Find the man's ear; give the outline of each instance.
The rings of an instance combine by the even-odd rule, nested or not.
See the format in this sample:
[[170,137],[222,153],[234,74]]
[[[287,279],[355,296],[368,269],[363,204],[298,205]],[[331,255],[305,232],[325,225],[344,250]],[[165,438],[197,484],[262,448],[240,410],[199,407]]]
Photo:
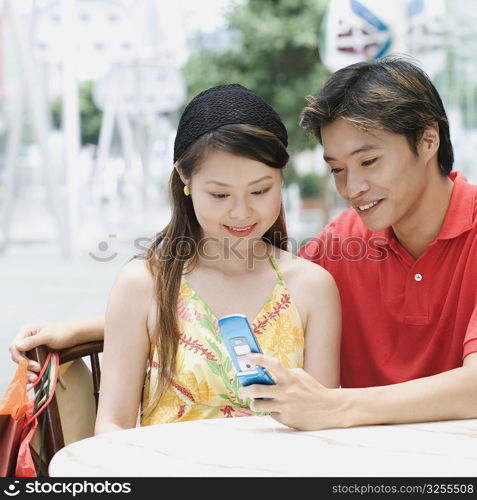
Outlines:
[[438,152],[440,144],[439,127],[437,122],[433,122],[424,129],[420,142],[419,152],[430,158]]

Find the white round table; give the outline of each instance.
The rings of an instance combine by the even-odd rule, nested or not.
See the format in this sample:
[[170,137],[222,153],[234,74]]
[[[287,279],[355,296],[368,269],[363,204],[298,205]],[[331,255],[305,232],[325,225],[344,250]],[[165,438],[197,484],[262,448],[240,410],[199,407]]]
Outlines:
[[423,476],[446,477],[475,477],[477,470],[477,420],[467,420],[399,425],[371,426],[308,432],[291,430],[268,417],[244,417],[202,420],[144,427],[104,434],[73,443],[59,451],[52,459],[49,469],[50,476],[69,477],[206,476],[311,476],[334,477],[406,477]]

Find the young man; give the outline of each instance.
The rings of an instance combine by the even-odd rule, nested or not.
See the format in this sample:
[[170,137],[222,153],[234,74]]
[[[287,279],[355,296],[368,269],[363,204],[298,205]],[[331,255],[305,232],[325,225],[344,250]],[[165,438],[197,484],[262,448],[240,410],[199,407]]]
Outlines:
[[338,192],[351,206],[299,251],[299,255],[323,266],[334,276],[341,295],[343,316],[341,360],[341,389],[326,389],[301,370],[285,370],[276,360],[257,355],[250,360],[271,370],[278,382],[275,386],[251,386],[240,390],[243,397],[274,399],[269,401],[253,401],[254,411],[270,411],[277,420],[292,427],[308,430],[359,425],[469,418],[477,418],[477,186],[469,185],[461,173],[452,172],[453,154],[447,118],[439,95],[427,76],[413,64],[397,58],[356,64],[337,71],[319,94],[311,98],[302,115],[302,126],[323,143],[325,159],[333,174]]
[[[290,427],[309,430],[359,425],[469,418],[477,418],[477,187],[468,184],[462,174],[452,172],[453,154],[447,118],[438,93],[426,75],[414,65],[403,60],[388,59],[356,64],[337,71],[303,111],[302,126],[323,143],[325,158],[335,178],[337,190],[352,205],[299,251],[299,255],[325,267],[334,277],[341,294],[343,319],[341,358],[341,389],[328,389],[300,369],[288,370],[272,358],[254,354],[250,360],[271,370],[277,382],[274,386],[251,386],[241,389],[242,397],[274,399],[252,401],[254,411],[270,411],[273,417]],[[24,345],[11,344],[12,358],[18,360],[21,352],[43,343],[58,348],[74,343],[71,325],[25,325],[18,337]],[[102,337],[102,318],[89,323],[78,323],[78,337],[83,341]]]

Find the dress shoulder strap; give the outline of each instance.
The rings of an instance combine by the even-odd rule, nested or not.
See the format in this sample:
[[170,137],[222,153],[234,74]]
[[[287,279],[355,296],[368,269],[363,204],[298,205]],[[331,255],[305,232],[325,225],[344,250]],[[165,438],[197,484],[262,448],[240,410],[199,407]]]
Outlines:
[[280,281],[284,282],[284,279],[282,274],[279,268],[275,258],[271,255],[269,255],[269,259],[271,264],[275,270]]

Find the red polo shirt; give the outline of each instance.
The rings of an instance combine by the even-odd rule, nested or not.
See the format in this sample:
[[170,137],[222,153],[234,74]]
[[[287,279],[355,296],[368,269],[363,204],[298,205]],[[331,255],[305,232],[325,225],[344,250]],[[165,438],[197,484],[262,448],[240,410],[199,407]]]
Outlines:
[[395,237],[392,228],[375,233],[367,229],[354,209],[345,210],[318,235],[299,249],[298,255],[321,265],[333,275],[340,292],[343,316],[341,359],[341,387],[365,387],[391,384],[432,375],[461,366],[465,356],[477,350],[477,186],[468,184],[462,173],[452,172],[449,176],[454,183],[450,204],[442,227],[437,237],[418,259],[414,259]]

